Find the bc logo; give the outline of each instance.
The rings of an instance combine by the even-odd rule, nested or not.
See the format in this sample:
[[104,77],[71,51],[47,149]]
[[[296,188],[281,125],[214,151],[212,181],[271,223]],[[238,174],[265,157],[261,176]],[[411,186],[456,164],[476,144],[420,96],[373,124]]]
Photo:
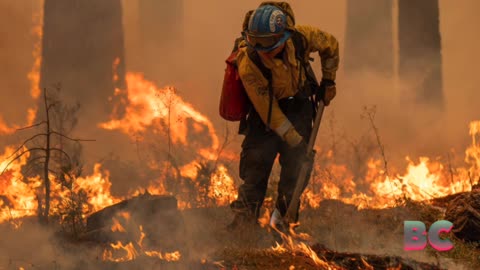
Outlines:
[[404,221],[404,250],[410,251],[415,250],[422,250],[426,247],[427,243],[427,235],[430,246],[439,251],[450,251],[453,247],[453,243],[449,240],[440,238],[440,233],[449,233],[453,227],[453,223],[445,220],[440,220],[432,224],[428,232],[424,223],[419,221]]

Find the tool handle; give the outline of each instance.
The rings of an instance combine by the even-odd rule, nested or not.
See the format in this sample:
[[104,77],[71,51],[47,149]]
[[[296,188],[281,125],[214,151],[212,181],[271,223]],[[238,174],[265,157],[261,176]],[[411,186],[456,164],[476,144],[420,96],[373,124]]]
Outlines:
[[284,218],[286,223],[288,224],[296,222],[296,216],[297,210],[299,206],[301,196],[303,191],[310,165],[310,160],[312,160],[314,154],[314,150],[313,150],[317,136],[324,110],[325,106],[322,99],[319,103],[318,109],[316,115],[307,147],[306,154],[307,156],[303,162],[300,169],[292,199],[290,203]]

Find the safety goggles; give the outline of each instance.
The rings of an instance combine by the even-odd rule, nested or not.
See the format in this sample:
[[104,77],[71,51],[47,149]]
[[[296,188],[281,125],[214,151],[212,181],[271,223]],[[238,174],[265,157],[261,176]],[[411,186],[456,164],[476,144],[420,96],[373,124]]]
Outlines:
[[279,46],[275,46],[278,44],[286,37],[284,33],[261,36],[259,36],[253,35],[246,32],[243,33],[243,34],[246,41],[248,45],[257,50],[266,51],[270,51],[274,49]]

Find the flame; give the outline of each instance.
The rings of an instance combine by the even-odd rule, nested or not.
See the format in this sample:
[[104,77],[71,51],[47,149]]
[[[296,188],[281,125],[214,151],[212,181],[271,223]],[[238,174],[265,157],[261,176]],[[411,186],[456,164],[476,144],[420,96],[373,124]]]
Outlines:
[[181,255],[179,251],[175,251],[170,253],[162,253],[158,251],[145,251],[145,254],[150,257],[154,257],[170,262],[179,261],[181,257]]
[[138,257],[138,254],[132,242],[129,243],[125,245],[118,241],[114,244],[110,244],[114,251],[124,251],[125,255],[117,258],[115,258],[112,251],[110,250],[104,250],[103,256],[102,257],[104,261],[122,262],[131,261]]
[[76,184],[75,189],[76,191],[83,190],[87,192],[88,196],[88,202],[91,207],[91,211],[97,211],[120,201],[122,199],[112,196],[110,189],[112,184],[109,179],[109,173],[106,169],[102,174],[101,168],[101,164],[97,163],[94,166],[94,170],[93,174],[89,176],[81,177],[77,178],[75,182]]
[[[203,183],[197,182],[193,185],[200,191],[193,205],[189,198],[182,198],[181,194],[177,197],[181,208],[190,207],[194,205],[206,205],[213,202],[217,205],[226,205],[236,197],[236,190],[234,181],[224,164],[218,163],[220,146],[218,137],[211,121],[204,115],[194,109],[192,105],[186,102],[177,94],[177,90],[173,87],[167,87],[161,88],[146,80],[141,73],[128,72],[126,76],[127,90],[116,89],[114,94],[126,96],[126,100],[116,105],[125,107],[125,113],[122,118],[116,118],[117,116],[114,112],[110,121],[99,124],[101,128],[120,131],[130,135],[134,140],[143,140],[143,135],[151,131],[156,137],[163,136],[170,151],[170,145],[179,146],[191,150],[193,160],[179,166],[177,173],[169,162],[154,162],[149,169],[161,171],[164,177],[153,180],[147,188],[150,194],[171,194],[166,188],[166,182],[168,177],[189,179],[195,181],[199,176],[200,164],[206,164],[210,162],[216,166],[206,175],[209,179],[209,186],[205,189]],[[187,140],[192,135],[208,139],[194,140]],[[223,150],[223,156],[236,156]],[[114,68],[119,64],[117,59],[113,64]],[[141,193],[141,188],[133,193],[136,194]],[[187,190],[183,193],[192,193]]]
[[114,232],[126,232],[125,228],[121,225],[118,219],[114,218],[113,219],[113,225],[111,227],[111,231]]
[[[471,144],[465,151],[465,166],[452,169],[451,165],[443,163],[438,159],[433,159],[426,157],[420,157],[416,160],[406,157],[407,165],[405,172],[386,175],[383,165],[383,160],[369,159],[366,165],[367,170],[362,181],[369,186],[367,190],[360,191],[352,174],[345,165],[330,163],[324,168],[320,168],[317,163],[310,185],[303,194],[302,208],[308,207],[315,208],[319,207],[322,200],[327,199],[336,199],[347,203],[356,205],[359,209],[366,208],[383,208],[397,206],[398,202],[407,199],[415,201],[425,201],[459,192],[471,190],[473,185],[477,184],[480,179],[480,144],[478,138],[480,134],[480,121],[472,121],[469,126],[469,133],[471,137]],[[334,156],[330,153],[325,156],[330,159]],[[395,168],[389,168],[391,172],[399,171]]]
[[[40,93],[39,85],[40,79],[41,56],[42,48],[43,26],[43,8],[40,8],[32,17],[33,29],[32,27],[31,33],[34,39],[34,44],[32,54],[34,61],[31,69],[27,75],[27,77],[30,83],[30,93],[31,97],[35,100],[39,97]],[[5,135],[14,133],[21,126],[17,125],[9,126],[0,114],[0,135]],[[35,120],[37,109],[36,105],[33,106],[35,107],[27,109],[27,113],[26,126],[32,125],[34,120]],[[41,0],[39,5],[43,7],[43,0]]]
[[17,218],[25,216],[34,216],[36,213],[37,204],[36,197],[36,189],[40,187],[41,183],[39,178],[34,178],[24,179],[21,169],[27,162],[30,153],[27,153],[8,165],[10,159],[6,159],[14,154],[15,148],[7,147],[4,154],[0,156],[0,172],[4,172],[0,176],[0,223],[7,221],[11,221]]
[[477,138],[480,134],[480,121],[474,121],[470,123],[470,128],[469,133],[471,136],[472,141],[471,146],[466,149],[465,154],[465,162],[470,165],[469,174],[469,178],[476,178],[478,183],[480,176],[480,142]]
[[[209,150],[214,150],[218,149],[219,141],[212,123],[208,118],[193,108],[193,106],[183,100],[180,96],[176,94],[176,89],[172,87],[159,88],[152,83],[144,79],[142,74],[129,72],[126,76],[127,88],[127,95],[129,103],[126,109],[125,118],[119,119],[114,119],[106,123],[100,124],[100,127],[110,130],[119,130],[129,134],[137,134],[154,125],[158,129],[156,132],[164,131],[170,138],[173,144],[179,143],[187,146],[188,124],[190,119],[196,123],[197,129],[201,129],[199,125],[205,126],[211,140],[211,146],[207,148],[199,149],[199,153],[205,157],[211,157],[214,153]],[[116,92],[124,92],[121,89]],[[167,125],[166,127],[161,125]]]
[[263,214],[258,220],[259,225],[263,228],[269,229],[270,227],[269,228],[271,217],[270,209],[266,208],[264,213]]
[[183,166],[182,167],[180,170],[181,176],[193,179],[196,179],[198,175],[198,163],[195,161],[192,162],[187,164]]
[[1,115],[0,116],[0,134],[9,134],[13,133],[16,129],[15,127],[11,127],[6,123]]
[[38,11],[33,17],[33,22],[34,26],[32,30],[32,33],[35,39],[34,46],[34,50],[33,48],[32,55],[34,60],[31,71],[29,72],[27,76],[30,82],[31,87],[30,92],[32,98],[37,99],[40,95],[41,92],[39,87],[40,77],[40,70],[42,58],[41,57],[42,49],[43,27],[43,0],[41,0],[40,6],[42,7]]
[[[134,260],[140,256],[144,256],[156,258],[164,261],[171,262],[175,262],[181,260],[181,254],[179,251],[169,252],[163,252],[156,250],[149,250],[144,246],[143,241],[145,239],[146,235],[143,230],[143,225],[138,227],[140,235],[139,238],[135,243],[130,241],[127,245],[119,241],[110,244],[111,249],[106,249],[103,251],[102,258],[104,261],[123,262],[130,261]],[[112,226],[112,232],[117,232],[116,225]],[[113,223],[116,224],[119,222],[113,217]],[[123,254],[123,256],[119,256],[118,253]],[[126,233],[125,229],[123,232]]]
[[113,232],[126,233],[127,231],[127,229],[125,227],[130,224],[131,217],[130,212],[126,211],[120,211],[119,213],[118,211],[112,219],[111,231]]
[[[42,193],[43,181],[40,176],[30,177],[24,177],[22,171],[27,164],[29,156],[28,152],[16,160],[14,153],[15,149],[11,147],[7,147],[4,153],[0,157],[0,172],[4,172],[0,176],[0,223],[8,221],[12,221],[18,218],[28,216],[33,216],[37,214],[38,202],[38,196]],[[88,203],[89,209],[85,211],[85,215],[104,208],[121,200],[111,195],[110,190],[111,184],[108,178],[108,172],[101,173],[100,164],[96,164],[92,175],[77,178],[73,190],[75,192],[82,190],[88,193]],[[51,182],[51,208],[53,209],[59,206],[63,198],[67,198],[69,190],[64,188],[59,180],[55,178],[54,174],[49,175]]]
[[112,66],[113,74],[113,79],[112,77],[113,82],[118,82],[120,78],[118,74],[118,68],[121,62],[120,58],[118,56],[114,61]]
[[230,176],[226,167],[221,164],[214,173],[211,178],[209,189],[209,194],[208,192],[209,197],[215,199],[217,205],[227,205],[236,198],[236,190],[233,178]]
[[341,269],[334,266],[321,259],[311,247],[302,241],[304,241],[311,237],[305,233],[300,235],[295,233],[294,228],[300,224],[291,224],[290,226],[289,235],[286,234],[274,227],[271,227],[278,233],[279,233],[283,240],[282,245],[277,242],[275,246],[270,248],[275,252],[280,254],[290,252],[294,254],[298,253],[303,254],[310,258],[315,264],[323,269]]
[[[15,161],[10,163],[11,159],[9,159],[14,153],[14,148],[8,146],[0,157],[0,187],[0,223],[7,221],[13,221],[20,217],[37,215],[36,209],[38,205],[37,199],[37,191],[42,185],[40,177],[25,178],[22,174],[21,169],[27,162],[30,153],[27,153]],[[39,8],[32,18],[33,27],[31,32],[34,38],[34,42],[32,54],[34,61],[31,69],[27,76],[30,83],[30,95],[35,101],[41,93],[39,87],[43,30],[43,8]],[[0,114],[0,135],[14,133],[20,126],[18,125],[8,126]],[[34,104],[35,107],[27,109],[27,115],[26,126],[31,126],[36,118],[37,108]],[[39,6],[43,7],[43,0],[40,0]],[[17,226],[20,223],[12,223]],[[26,150],[25,148],[20,150]]]

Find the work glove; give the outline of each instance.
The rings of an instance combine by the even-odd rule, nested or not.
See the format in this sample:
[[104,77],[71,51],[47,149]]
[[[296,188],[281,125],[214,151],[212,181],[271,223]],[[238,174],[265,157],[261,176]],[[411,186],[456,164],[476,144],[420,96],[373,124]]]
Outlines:
[[317,97],[317,98],[321,98],[324,102],[325,106],[327,106],[330,104],[331,100],[333,100],[336,95],[336,85],[334,81],[332,80],[326,79],[322,79],[318,92],[316,93]]
[[291,147],[295,147],[299,145],[303,141],[303,137],[298,133],[294,127],[290,127],[285,134],[284,133],[283,140]]

